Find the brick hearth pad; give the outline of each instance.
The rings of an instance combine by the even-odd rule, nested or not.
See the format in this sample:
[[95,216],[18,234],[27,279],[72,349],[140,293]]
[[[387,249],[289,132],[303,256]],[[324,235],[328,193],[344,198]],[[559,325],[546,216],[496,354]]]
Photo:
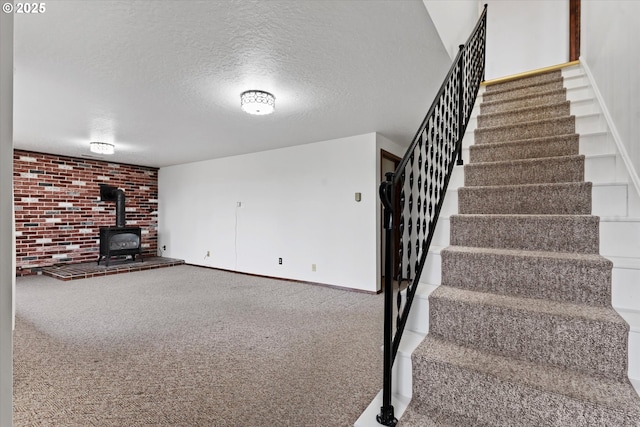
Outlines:
[[42,268],[42,274],[61,280],[66,281],[107,275],[125,273],[167,267],[184,264],[184,260],[162,257],[145,257],[143,262],[127,260],[118,260],[112,259],[108,267],[104,265],[104,261],[100,266],[95,261],[91,262],[53,266]]

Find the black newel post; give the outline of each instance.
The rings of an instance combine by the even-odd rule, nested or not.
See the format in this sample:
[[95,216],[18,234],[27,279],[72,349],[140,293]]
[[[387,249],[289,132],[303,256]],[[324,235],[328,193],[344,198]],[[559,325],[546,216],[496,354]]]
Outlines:
[[393,363],[392,344],[392,327],[393,305],[393,267],[392,263],[393,257],[392,250],[393,232],[393,209],[394,193],[393,189],[394,185],[394,173],[388,172],[386,175],[386,181],[380,185],[379,193],[384,209],[385,249],[385,271],[384,294],[384,335],[383,339],[384,343],[383,354],[383,404],[380,413],[377,417],[377,422],[386,426],[396,426],[397,420],[394,415],[394,409],[391,398],[392,390],[392,367]]

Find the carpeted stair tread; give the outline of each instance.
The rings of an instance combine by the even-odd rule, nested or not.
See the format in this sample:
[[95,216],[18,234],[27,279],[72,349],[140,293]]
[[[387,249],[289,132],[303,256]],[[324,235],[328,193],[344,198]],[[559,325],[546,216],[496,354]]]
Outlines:
[[532,107],[523,108],[506,112],[492,113],[477,116],[477,127],[480,128],[509,125],[523,122],[527,122],[566,116],[570,116],[570,101],[565,101],[554,104]]
[[459,188],[458,193],[458,213],[463,214],[571,214],[586,215],[591,214],[591,196],[592,184],[588,182],[564,182],[562,183],[526,184],[512,185],[482,186],[471,186]]
[[562,88],[518,97],[510,99],[507,101],[485,101],[480,104],[480,114],[485,114],[506,111],[510,111],[516,109],[551,104],[564,101],[566,100],[566,89]]
[[426,413],[436,406],[442,411],[476,418],[481,425],[524,427],[533,426],[638,426],[640,422],[640,405],[637,395],[628,380],[616,381],[597,376],[591,376],[565,369],[500,356],[463,346],[429,335],[413,354],[414,378],[413,398],[410,406],[415,425],[419,425],[416,419],[418,414]]
[[482,97],[483,101],[491,102],[492,101],[507,101],[511,99],[529,95],[547,92],[553,90],[563,89],[563,78],[560,77],[555,79],[547,81],[535,83],[511,89],[502,89],[498,88],[490,91],[485,91]]
[[620,426],[640,426],[640,398],[627,378],[629,326],[611,306],[612,262],[599,255],[599,217],[591,215],[592,184],[584,181],[585,156],[579,154],[579,140],[560,70],[490,85],[483,94],[468,163],[464,166],[464,186],[458,190],[458,214],[450,216],[450,246],[441,250],[442,282],[429,296],[429,334],[412,354],[413,396],[406,413],[407,426]]
[[476,419],[471,417],[446,412],[437,407],[431,407],[427,409],[425,406],[421,407],[423,413],[419,413],[414,410],[413,406],[410,405],[403,414],[398,427],[467,427],[471,426],[476,427],[491,427],[491,424],[481,423]]
[[521,77],[502,82],[487,85],[485,89],[486,92],[494,92],[515,89],[527,86],[538,84],[549,81],[556,80],[562,76],[561,72],[557,70],[541,73],[530,76]]
[[627,376],[627,339],[629,328],[625,321],[611,307],[595,306],[474,291],[441,285],[429,297],[429,333],[456,343],[523,360],[547,364],[621,380]]
[[442,263],[442,285],[483,292],[492,292],[498,294],[551,300],[598,306],[611,306],[611,274],[613,262],[597,254],[581,254],[571,253],[454,246],[449,246],[441,251]]
[[570,134],[538,138],[517,140],[513,141],[494,143],[487,143],[479,145],[474,144],[470,146],[470,163],[502,161],[535,158],[559,157],[579,154],[579,135],[575,133]]
[[478,144],[503,142],[524,139],[552,136],[560,134],[566,134],[575,133],[575,116],[568,116],[566,117],[561,117],[517,123],[516,124],[479,128],[474,131],[475,143]]
[[458,214],[450,216],[450,245],[495,248],[527,250],[553,251],[573,253],[586,253],[595,254],[599,253],[599,217],[588,215],[503,215]]
[[533,184],[571,182],[579,182],[584,181],[584,169],[585,155],[574,155],[539,159],[523,159],[492,162],[472,163],[464,165],[464,186],[473,186],[512,185],[525,184]]

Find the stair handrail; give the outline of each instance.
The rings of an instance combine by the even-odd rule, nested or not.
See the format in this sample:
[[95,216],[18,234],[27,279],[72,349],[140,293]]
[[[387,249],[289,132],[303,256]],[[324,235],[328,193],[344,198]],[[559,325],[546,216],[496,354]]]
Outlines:
[[[435,230],[454,165],[462,165],[462,142],[485,70],[486,30],[487,4],[465,44],[459,46],[459,51],[427,114],[407,151],[394,172],[387,172],[385,181],[380,184],[379,193],[384,210],[385,250],[383,380],[383,403],[377,419],[378,423],[387,426],[395,426],[397,422],[392,403],[392,369]],[[394,275],[398,285],[396,301],[397,315],[395,321],[396,333],[392,338],[393,314]],[[394,226],[399,234],[399,243],[396,249],[398,273],[394,273],[393,263]],[[401,287],[406,282],[406,297],[403,302]],[[393,212],[397,205],[401,208],[399,212]],[[417,200],[414,211],[414,195]]]

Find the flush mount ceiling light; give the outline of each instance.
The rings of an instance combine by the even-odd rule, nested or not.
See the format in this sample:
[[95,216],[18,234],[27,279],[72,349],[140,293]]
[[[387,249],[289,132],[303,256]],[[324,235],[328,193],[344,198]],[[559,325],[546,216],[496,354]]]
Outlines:
[[273,113],[275,106],[275,97],[270,93],[257,90],[251,90],[241,93],[241,106],[242,110],[250,114],[257,115],[265,115]]
[[115,146],[113,144],[101,142],[90,142],[90,151],[94,153],[108,155],[114,154],[115,150]]

